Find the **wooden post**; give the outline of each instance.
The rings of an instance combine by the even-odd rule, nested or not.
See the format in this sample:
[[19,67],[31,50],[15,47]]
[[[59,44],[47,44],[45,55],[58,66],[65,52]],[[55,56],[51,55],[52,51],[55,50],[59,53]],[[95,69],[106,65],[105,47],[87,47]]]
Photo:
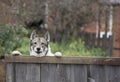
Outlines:
[[107,44],[106,46],[107,42],[107,38],[108,40],[107,34],[108,36],[107,32],[108,34],[108,13],[109,15],[107,8],[108,10],[108,6],[106,6],[105,13],[105,35],[103,39],[104,39],[104,50],[108,49],[107,48]]
[[6,63],[4,61],[0,60],[0,82],[6,82]]
[[110,39],[109,44],[110,42],[109,47],[109,55],[112,56],[113,46],[113,36],[112,32],[113,26],[113,7],[114,6],[110,5],[109,14],[110,12],[109,19],[109,27],[110,37],[109,41]]
[[101,12],[101,6],[99,4],[99,8],[98,19],[98,37],[97,42],[97,46],[100,47],[100,33],[101,25],[101,21],[100,16],[101,18],[101,14],[102,10]]

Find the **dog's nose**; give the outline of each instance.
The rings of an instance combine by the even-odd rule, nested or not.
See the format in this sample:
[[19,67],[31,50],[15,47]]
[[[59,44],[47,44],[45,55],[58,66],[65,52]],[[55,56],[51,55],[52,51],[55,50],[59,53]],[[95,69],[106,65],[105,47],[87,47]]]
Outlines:
[[40,51],[40,48],[37,48],[37,51]]

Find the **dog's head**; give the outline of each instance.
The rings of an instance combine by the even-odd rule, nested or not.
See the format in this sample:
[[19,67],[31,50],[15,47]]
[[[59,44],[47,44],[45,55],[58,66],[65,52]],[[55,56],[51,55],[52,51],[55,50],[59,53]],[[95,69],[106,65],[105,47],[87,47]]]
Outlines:
[[45,56],[47,53],[49,49],[49,45],[50,37],[49,32],[46,32],[44,36],[43,37],[39,37],[34,30],[31,35],[30,40],[31,41],[30,44],[30,55],[39,56]]

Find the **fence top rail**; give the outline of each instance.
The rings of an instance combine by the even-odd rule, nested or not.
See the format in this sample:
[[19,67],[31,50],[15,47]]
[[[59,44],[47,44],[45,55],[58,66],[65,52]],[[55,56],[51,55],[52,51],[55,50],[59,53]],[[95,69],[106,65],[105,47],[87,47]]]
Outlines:
[[120,58],[106,58],[92,57],[68,57],[62,56],[64,57],[40,57],[26,56],[5,56],[5,58],[3,60],[4,62],[9,63],[39,63],[39,64],[43,63],[47,63],[60,64],[89,64],[104,65],[120,65]]

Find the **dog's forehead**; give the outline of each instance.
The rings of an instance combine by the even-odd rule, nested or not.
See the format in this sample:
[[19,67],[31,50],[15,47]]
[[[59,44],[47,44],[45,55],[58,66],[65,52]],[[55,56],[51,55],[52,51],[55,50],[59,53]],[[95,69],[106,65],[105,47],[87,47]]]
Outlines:
[[46,42],[46,39],[42,37],[37,37],[33,39],[33,42],[37,42],[35,41],[40,42]]

